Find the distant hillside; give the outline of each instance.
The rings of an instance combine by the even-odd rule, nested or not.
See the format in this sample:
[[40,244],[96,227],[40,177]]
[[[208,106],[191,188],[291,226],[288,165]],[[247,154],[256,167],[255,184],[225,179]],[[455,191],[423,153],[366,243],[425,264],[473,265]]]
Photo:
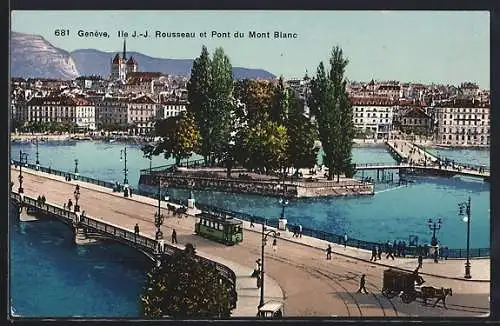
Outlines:
[[[110,63],[116,52],[105,52],[93,49],[79,49],[70,53],[53,45],[40,36],[36,35],[12,32],[10,41],[11,67],[11,76],[15,77],[32,78],[41,77],[45,78],[72,79],[80,75],[99,75],[106,78],[110,76]],[[193,59],[169,59],[155,58],[136,52],[128,52],[127,56],[132,55],[138,61],[140,71],[162,72],[168,74],[189,76]],[[276,76],[262,69],[252,69],[240,67],[233,67],[233,79],[255,78],[270,79]]]
[[14,32],[11,31],[10,46],[11,76],[27,78],[34,77],[66,79],[71,79],[76,78],[79,74],[74,61],[68,52],[53,46],[41,36]]
[[[116,52],[105,52],[93,49],[72,50],[71,55],[75,62],[77,68],[81,75],[100,75],[104,77],[109,76],[110,72],[110,64]],[[183,75],[187,76],[190,74],[193,61],[192,59],[167,59],[155,58],[136,52],[127,52],[127,57],[133,56],[139,64],[139,70],[144,71],[161,72],[174,75]],[[253,69],[238,67],[233,67],[233,78],[237,79],[252,78],[257,78],[270,79],[276,77],[272,74],[262,69]]]

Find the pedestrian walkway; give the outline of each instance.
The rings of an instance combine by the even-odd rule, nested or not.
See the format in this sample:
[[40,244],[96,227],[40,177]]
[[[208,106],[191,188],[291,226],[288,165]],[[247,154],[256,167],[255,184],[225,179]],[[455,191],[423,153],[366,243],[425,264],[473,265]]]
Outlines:
[[[293,237],[293,233],[288,231],[280,231],[280,239],[298,243],[325,251],[329,243],[332,248],[332,254],[336,254],[348,258],[361,260],[369,263],[413,271],[418,265],[417,258],[407,258],[395,257],[395,259],[386,259],[383,253],[382,259],[375,262],[370,261],[371,255],[371,251],[342,245],[307,236],[298,237]],[[432,258],[426,258],[420,271],[421,275],[430,275],[438,277],[455,279],[467,281],[490,282],[490,258],[471,259],[472,278],[469,280],[464,279],[465,265],[465,259],[447,259],[449,260],[440,259],[438,263],[434,263]],[[254,228],[250,227],[250,222],[243,221],[243,225],[244,229],[256,232],[260,232],[261,228],[261,224],[254,223]],[[276,230],[278,229],[268,226],[267,228]],[[335,259],[335,255],[332,255],[332,259]]]
[[[236,274],[236,284],[237,300],[236,307],[232,312],[232,317],[252,317],[257,315],[258,307],[260,300],[260,288],[257,288],[256,278],[250,277],[253,271],[253,267],[244,266],[230,260],[221,257],[208,254],[197,249],[196,251],[198,255],[227,266]],[[158,201],[148,197],[132,194],[132,197],[124,197],[122,192],[113,192],[111,189],[93,184],[83,182],[76,180],[66,181],[64,177],[50,174],[39,171],[23,168],[23,174],[27,173],[62,182],[69,184],[79,185],[81,189],[89,189],[115,196],[127,200],[139,202],[157,207]],[[278,283],[273,279],[265,275],[264,278],[264,293],[265,301],[273,300],[278,301],[283,301],[284,294]],[[179,205],[162,201],[161,204],[162,209],[167,209],[167,204],[179,207]],[[181,244],[171,244],[181,249],[185,247]],[[11,170],[20,170],[11,166]],[[14,182],[14,177],[10,179]],[[95,218],[101,218],[96,215]]]

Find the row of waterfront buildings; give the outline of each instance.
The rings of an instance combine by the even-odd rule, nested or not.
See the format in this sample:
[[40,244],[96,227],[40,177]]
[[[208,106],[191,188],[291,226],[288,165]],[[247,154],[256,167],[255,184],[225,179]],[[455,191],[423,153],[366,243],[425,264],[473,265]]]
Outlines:
[[[135,135],[146,135],[152,131],[157,120],[176,116],[187,109],[187,76],[172,76],[157,72],[138,72],[139,64],[133,57],[127,58],[125,42],[123,52],[114,56],[110,61],[110,75],[107,80],[97,76],[85,76],[69,81],[49,79],[31,79],[11,78],[11,119],[22,125],[31,122],[60,122],[71,123],[81,130],[99,130],[120,127]],[[377,139],[386,139],[396,132],[401,131],[432,136],[438,144],[457,146],[467,145],[474,146],[490,146],[490,110],[489,91],[481,90],[474,83],[463,83],[458,87],[451,85],[428,85],[390,81],[373,81],[365,83],[359,82],[350,82],[347,89],[353,108],[353,121],[356,128],[365,137]],[[302,79],[291,79],[286,81],[287,86],[295,90],[304,98],[308,97],[310,80],[307,76]],[[310,116],[308,106],[304,105],[304,115]]]
[[[44,92],[27,97],[28,90],[18,88],[14,79],[11,112],[11,119],[22,123],[35,122],[63,122],[72,123],[82,130],[98,130],[111,126],[120,126],[127,129],[130,134],[145,135],[152,131],[156,120],[176,116],[187,109],[186,93],[181,91],[173,97],[156,96],[149,94],[132,94],[117,96],[89,91],[84,94],[67,92]],[[358,97],[352,96],[351,101],[353,108],[353,121],[357,131],[363,131],[366,138],[384,139],[389,138],[391,134],[402,130],[406,132],[434,137],[436,142],[445,145],[490,146],[490,103],[471,98],[458,98],[437,101],[429,105],[421,101],[400,99],[396,100],[382,97]]]

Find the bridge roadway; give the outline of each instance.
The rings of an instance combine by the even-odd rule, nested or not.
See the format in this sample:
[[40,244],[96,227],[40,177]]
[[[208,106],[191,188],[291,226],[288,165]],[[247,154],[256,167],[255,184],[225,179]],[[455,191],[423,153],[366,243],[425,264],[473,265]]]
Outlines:
[[461,175],[475,177],[486,178],[490,177],[490,170],[485,168],[483,172],[465,167],[460,164],[455,164],[455,166],[448,165],[439,167],[439,159],[435,156],[427,152],[421,148],[409,142],[401,140],[395,140],[386,142],[387,146],[408,162],[399,164],[378,163],[356,164],[356,170],[380,170],[389,169],[412,168],[439,173],[439,171],[450,172]]
[[[277,252],[273,252],[272,248],[266,247],[266,271],[269,277],[277,282],[283,292],[286,316],[384,316],[388,317],[401,316],[473,316],[484,315],[489,309],[489,282],[475,282],[449,279],[433,276],[426,276],[426,284],[453,288],[454,294],[447,299],[448,308],[425,306],[419,301],[404,305],[399,298],[390,300],[381,295],[383,270],[388,267],[335,253],[332,260],[326,261],[324,251],[295,241],[279,240]],[[153,235],[155,231],[153,223],[156,206],[155,200],[135,195],[131,198],[124,198],[106,188],[77,181],[65,182],[64,178],[22,168],[24,179],[23,186],[27,195],[34,197],[44,194],[48,202],[65,203],[71,198],[76,182],[80,185],[81,196],[79,202],[86,215],[108,221],[132,229],[136,222],[140,225],[141,232]],[[229,247],[197,236],[193,234],[195,218],[187,216],[181,218],[170,216],[165,219],[162,231],[168,236],[175,227],[179,244],[193,243],[199,252],[214,259],[221,258],[226,266],[231,266],[228,262],[247,267],[251,272],[256,258],[260,257],[260,225],[256,224],[255,231],[245,230],[243,243]],[[362,273],[366,273],[366,287],[370,294],[358,294],[359,277]],[[11,166],[11,180],[15,182],[14,187],[18,187],[17,177],[18,171]],[[245,294],[243,288],[238,291],[239,301]],[[248,290],[256,288],[251,284]],[[168,214],[167,210],[163,210],[163,214]]]

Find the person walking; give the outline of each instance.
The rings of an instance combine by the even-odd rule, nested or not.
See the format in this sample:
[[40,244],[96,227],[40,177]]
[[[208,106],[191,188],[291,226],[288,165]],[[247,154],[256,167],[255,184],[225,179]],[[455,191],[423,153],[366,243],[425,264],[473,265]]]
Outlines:
[[250,220],[250,227],[253,228],[254,228],[254,220],[253,216]]
[[71,198],[70,200],[69,198],[67,206],[69,211],[70,209],[71,211],[71,209],[73,205]]
[[330,244],[328,244],[328,246],[326,250],[326,258],[327,260],[331,260],[331,258],[332,248]]
[[418,257],[418,269],[422,268],[423,262],[423,256],[420,254]]
[[278,239],[274,238],[272,243],[273,251],[276,252],[277,250],[277,240]]
[[363,290],[366,295],[368,292],[365,287],[366,279],[365,281],[366,275],[364,274],[362,274],[360,281],[360,286],[357,292],[357,293],[361,293],[362,291]]
[[344,235],[344,248],[346,248],[347,244],[348,237],[346,232]]
[[371,261],[376,261],[377,259],[377,250],[376,246],[373,246],[372,249],[372,254],[370,260]]
[[261,261],[260,258],[258,258],[255,263],[254,271],[253,272],[251,276],[252,277],[258,277],[258,276],[260,272]]
[[172,232],[171,240],[173,244],[177,244],[178,243],[177,240],[177,236],[176,231],[174,228]]
[[394,256],[393,252],[394,248],[390,243],[388,243],[386,249],[387,247],[386,253],[387,251],[386,259],[392,258],[393,260],[395,259]]
[[302,237],[302,226],[303,225],[299,224],[299,229],[298,236],[301,237]]
[[134,231],[135,235],[139,235],[139,226],[137,222],[136,225],[134,227]]

